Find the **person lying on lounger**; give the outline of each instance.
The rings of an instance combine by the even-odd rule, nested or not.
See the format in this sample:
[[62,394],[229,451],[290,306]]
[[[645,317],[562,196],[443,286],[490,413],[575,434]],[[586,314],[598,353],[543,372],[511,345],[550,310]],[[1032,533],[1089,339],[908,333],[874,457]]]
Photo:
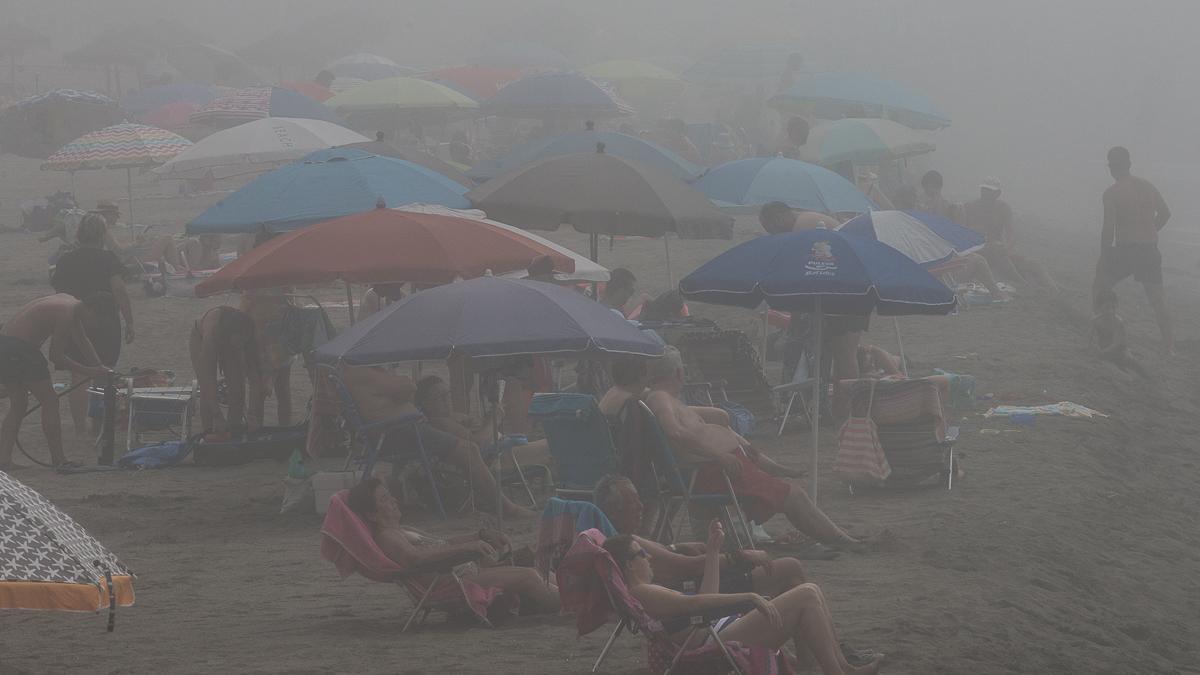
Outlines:
[[[641,604],[650,617],[665,622],[676,619],[746,603],[752,604],[756,609],[740,616],[730,616],[718,621],[715,627],[723,641],[735,641],[747,645],[778,649],[793,641],[798,652],[806,647],[825,675],[849,673],[877,673],[884,655],[871,653],[863,664],[856,666],[850,663],[840,647],[828,604],[820,588],[811,582],[798,585],[769,600],[758,593],[721,593],[719,587],[721,554],[724,532],[719,520],[713,520],[710,526],[703,578],[697,594],[687,595],[655,583],[656,575],[652,556],[633,536],[617,535],[606,540],[603,546],[620,568],[629,591]],[[696,631],[687,647],[696,648],[709,638],[703,631]],[[676,632],[676,639],[684,638],[690,625]]]
[[[373,477],[360,483],[350,490],[346,503],[371,529],[375,541],[386,555],[397,564],[409,569],[455,563],[474,556],[494,559],[498,550],[511,546],[504,534],[482,530],[475,534],[458,536],[444,539],[401,525],[402,513],[398,502],[379,478]],[[554,613],[560,608],[557,586],[546,581],[532,568],[508,566],[482,567],[475,563],[465,563],[469,566],[462,577],[482,586],[499,588],[520,597],[522,608],[531,613]]]
[[720,409],[689,406],[680,400],[684,382],[683,365],[678,349],[667,347],[665,355],[651,362],[649,378],[650,393],[645,399],[681,461],[700,464],[693,486],[695,493],[724,493],[727,489],[721,471],[727,473],[748,517],[758,523],[764,523],[778,513],[783,513],[797,530],[825,544],[854,547],[861,543],[837,526],[811,500],[802,488],[779,477],[796,477],[799,473],[780,465],[751,447],[749,442],[730,428],[728,414]]

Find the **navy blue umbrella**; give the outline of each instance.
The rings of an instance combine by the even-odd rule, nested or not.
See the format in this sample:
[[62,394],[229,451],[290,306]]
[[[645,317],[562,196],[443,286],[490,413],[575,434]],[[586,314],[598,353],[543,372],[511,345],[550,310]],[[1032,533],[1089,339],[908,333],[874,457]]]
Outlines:
[[601,353],[655,356],[663,354],[663,344],[608,308],[575,291],[542,282],[491,277],[481,277],[418,292],[355,325],[315,351],[318,361],[361,366],[420,360],[442,360],[454,355],[486,357],[554,353]]
[[[726,251],[680,281],[680,290],[685,298],[702,302],[753,308],[765,301],[772,309],[816,314],[815,357],[817,365],[812,402],[820,401],[822,324],[824,314],[866,316],[875,311],[882,315],[947,314],[955,308],[956,300],[954,293],[904,254],[876,241],[822,228],[760,237]],[[817,498],[818,414],[812,415],[813,450],[812,499]]]

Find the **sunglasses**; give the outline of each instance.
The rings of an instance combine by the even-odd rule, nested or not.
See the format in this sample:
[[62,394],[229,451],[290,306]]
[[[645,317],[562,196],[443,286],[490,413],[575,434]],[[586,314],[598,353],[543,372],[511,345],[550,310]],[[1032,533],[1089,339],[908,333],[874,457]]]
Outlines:
[[640,549],[633,553],[632,559],[635,560],[639,558],[644,558],[648,559],[650,554],[644,549]]

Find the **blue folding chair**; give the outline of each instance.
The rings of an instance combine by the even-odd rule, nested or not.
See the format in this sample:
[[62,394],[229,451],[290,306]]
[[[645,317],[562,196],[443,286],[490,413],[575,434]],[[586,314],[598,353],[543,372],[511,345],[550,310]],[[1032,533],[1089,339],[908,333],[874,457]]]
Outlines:
[[529,416],[540,421],[545,432],[550,451],[555,461],[556,492],[559,497],[590,501],[593,487],[602,476],[618,472],[615,448],[609,424],[599,409],[595,398],[589,394],[573,393],[545,393],[534,395],[529,408]]
[[[721,508],[740,549],[755,549],[754,541],[750,525],[741,507],[728,474],[722,471],[727,490],[727,494],[695,494],[693,489],[697,474],[696,467],[681,468],[667,437],[653,412],[644,401],[638,400],[628,411],[642,414],[650,431],[648,439],[653,446],[651,459],[660,493],[661,508],[652,535],[655,540],[673,544],[675,537],[675,530],[671,524],[682,507],[686,507],[690,519],[692,506],[696,505]],[[741,532],[734,526],[736,522],[741,528]]]
[[[339,399],[345,429],[350,435],[350,448],[344,468],[349,468],[355,457],[361,451],[359,462],[363,468],[361,480],[370,477],[376,463],[381,459],[396,462],[419,462],[424,469],[438,513],[445,520],[447,516],[431,460],[423,445],[419,423],[426,419],[418,412],[374,423],[365,422],[357,410],[356,404],[349,390],[332,367],[323,365],[317,367],[322,369],[333,384]],[[384,450],[388,436],[394,431],[411,426],[416,440],[414,448],[392,447]]]

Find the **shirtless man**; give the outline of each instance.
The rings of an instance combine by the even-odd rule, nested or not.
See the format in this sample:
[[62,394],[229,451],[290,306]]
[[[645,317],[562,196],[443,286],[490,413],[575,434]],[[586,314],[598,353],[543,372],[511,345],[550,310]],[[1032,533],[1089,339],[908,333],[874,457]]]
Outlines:
[[775,476],[797,477],[797,472],[786,469],[752,448],[748,442],[730,428],[728,415],[721,409],[689,406],[681,402],[683,383],[683,364],[678,350],[667,346],[664,356],[651,363],[649,381],[651,391],[646,400],[682,461],[700,464],[693,488],[698,493],[723,493],[726,488],[721,472],[727,473],[748,517],[759,523],[765,522],[777,513],[784,513],[790,522],[803,533],[825,544],[856,546],[859,542],[834,524],[809,498],[803,489]]
[[[414,402],[433,427],[493,452],[499,441],[504,439],[494,431],[501,426],[504,406],[495,406],[490,414],[480,419],[452,410],[450,386],[437,375],[429,375],[418,381],[415,389]],[[510,447],[501,442],[499,448],[512,450],[508,458],[501,452],[501,464],[506,469],[512,469],[511,457],[521,465],[536,464],[549,465],[554,462],[547,441],[543,439]]]
[[1013,216],[1011,207],[1000,198],[1002,187],[999,178],[989,177],[980,184],[980,197],[962,206],[962,224],[985,237],[986,242],[981,254],[999,275],[1015,283],[1030,281],[1054,293],[1058,291],[1057,285],[1041,265],[1015,252],[1015,231],[1013,227]]
[[[112,297],[89,296],[86,302],[62,293],[36,299],[23,307],[0,329],[0,384],[9,396],[9,410],[0,428],[0,469],[12,468],[12,451],[26,410],[28,393],[32,393],[41,405],[41,424],[53,464],[60,467],[67,464],[62,445],[59,402],[51,382],[48,362],[39,349],[49,339],[49,359],[60,369],[66,369],[87,378],[106,377],[113,372],[102,365],[87,335],[84,325],[96,322],[96,311],[92,308],[103,300],[111,304]],[[78,362],[68,354],[73,351],[82,355],[87,364]]]
[[1161,254],[1157,245],[1158,233],[1170,219],[1171,213],[1160,193],[1151,183],[1130,173],[1131,159],[1127,148],[1117,146],[1108,151],[1108,165],[1115,183],[1103,192],[1103,220],[1101,236],[1101,252],[1093,285],[1093,300],[1094,306],[1102,291],[1112,289],[1118,282],[1131,275],[1142,285],[1153,310],[1161,333],[1163,352],[1169,355],[1174,353],[1172,320],[1166,307]]
[[[420,412],[414,402],[416,388],[410,377],[390,373],[382,367],[342,367],[339,375],[353,399],[360,415],[367,422],[380,422]],[[483,462],[478,445],[436,428],[425,419],[415,425],[408,425],[391,432],[389,440],[403,447],[416,447],[416,434],[419,430],[421,444],[430,454],[443,457],[463,471],[469,473],[472,485],[479,491],[479,503],[494,504],[496,499],[496,484],[491,473]],[[532,511],[515,504],[503,496],[502,501],[505,517],[529,517],[535,515]]]

